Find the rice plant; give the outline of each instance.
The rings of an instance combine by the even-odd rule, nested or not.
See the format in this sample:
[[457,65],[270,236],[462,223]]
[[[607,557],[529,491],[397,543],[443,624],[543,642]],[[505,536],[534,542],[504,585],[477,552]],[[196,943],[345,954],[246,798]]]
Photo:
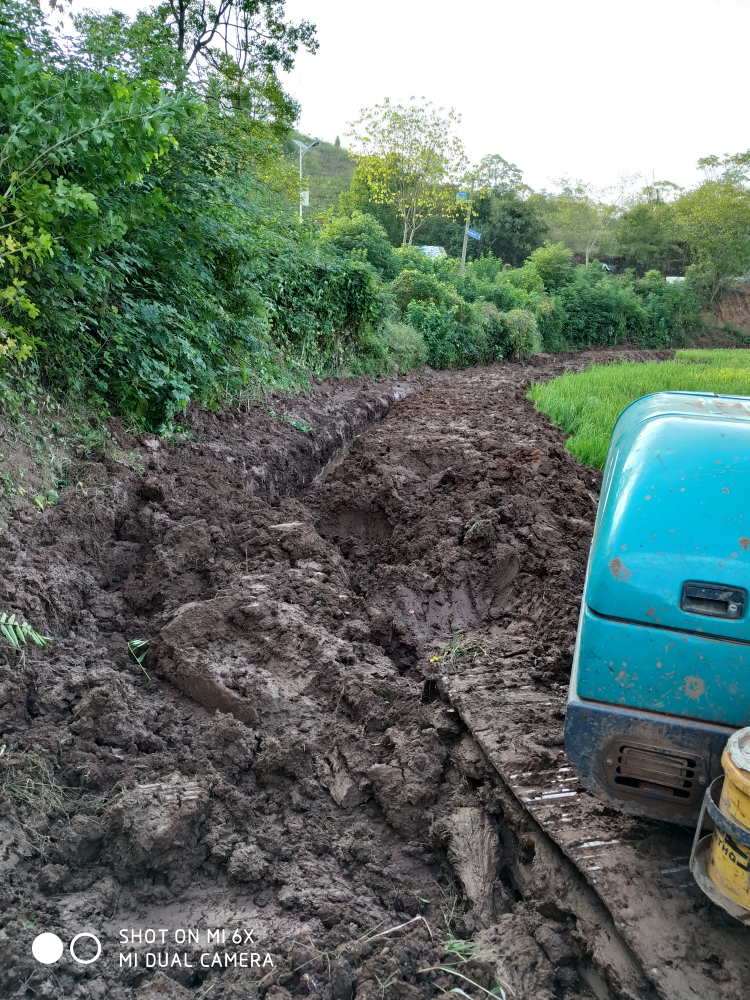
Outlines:
[[659,391],[699,391],[724,395],[750,396],[750,350],[696,350],[678,350],[674,361],[641,363],[627,362],[592,366],[582,373],[568,372],[546,383],[533,383],[528,395],[537,409],[547,414],[553,423],[571,436],[565,444],[581,464],[602,468],[605,462],[612,430],[621,412],[631,403],[642,396]]

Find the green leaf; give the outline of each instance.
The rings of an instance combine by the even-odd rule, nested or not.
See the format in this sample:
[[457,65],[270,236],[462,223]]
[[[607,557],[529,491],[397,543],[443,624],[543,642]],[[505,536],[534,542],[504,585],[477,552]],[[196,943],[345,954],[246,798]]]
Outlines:
[[4,624],[0,624],[0,629],[7,640],[14,648],[19,648],[18,642],[16,638],[14,633]]

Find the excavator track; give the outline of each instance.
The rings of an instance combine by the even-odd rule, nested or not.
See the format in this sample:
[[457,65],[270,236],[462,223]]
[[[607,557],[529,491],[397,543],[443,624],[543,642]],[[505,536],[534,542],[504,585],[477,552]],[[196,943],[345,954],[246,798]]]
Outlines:
[[[441,688],[522,807],[574,865],[606,906],[617,929],[626,941],[658,995],[668,1000],[711,1000],[722,997],[747,995],[750,984],[750,964],[747,960],[748,931],[709,901],[694,882],[688,867],[692,833],[670,824],[639,820],[614,810],[588,793],[575,776],[562,748],[566,691],[562,685],[553,691],[526,686],[506,688],[493,666],[477,665],[462,672],[441,677]],[[545,716],[545,744],[556,746],[552,765],[535,760],[522,740],[529,730],[529,719]]]

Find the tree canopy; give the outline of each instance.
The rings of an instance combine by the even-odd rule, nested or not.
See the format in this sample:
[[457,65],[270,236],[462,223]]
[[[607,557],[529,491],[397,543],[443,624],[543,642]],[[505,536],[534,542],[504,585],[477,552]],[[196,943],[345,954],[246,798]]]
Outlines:
[[295,23],[285,20],[284,0],[222,0],[215,6],[200,0],[167,0],[131,18],[114,10],[106,15],[87,11],[73,18],[79,34],[76,48],[79,61],[93,69],[116,68],[130,79],[152,79],[169,88],[200,87],[217,103],[224,100],[256,121],[268,122],[278,139],[283,139],[300,114],[298,103],[284,91],[278,73],[292,70],[295,54],[302,48],[314,53],[318,47],[315,26],[306,21]]
[[350,124],[351,153],[359,160],[354,174],[360,182],[366,185],[374,202],[393,205],[401,219],[404,245],[411,245],[419,229],[430,216],[445,214],[446,210],[455,204],[455,190],[450,184],[457,182],[466,164],[463,147],[454,130],[461,120],[454,110],[436,109],[427,100],[419,103],[413,99],[408,105],[392,104],[387,97],[383,103],[362,111],[360,118]]
[[732,278],[742,275],[750,268],[750,191],[734,179],[722,179],[707,182],[682,197],[675,205],[676,218],[683,238],[689,247],[692,263],[690,268],[693,280],[706,290],[708,299],[711,303]]

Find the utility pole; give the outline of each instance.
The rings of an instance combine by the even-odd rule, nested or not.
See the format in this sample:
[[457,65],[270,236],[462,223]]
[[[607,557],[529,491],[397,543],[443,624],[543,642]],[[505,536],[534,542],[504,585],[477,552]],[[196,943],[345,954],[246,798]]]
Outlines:
[[302,189],[303,166],[302,163],[303,157],[308,150],[320,144],[319,141],[315,141],[308,146],[299,140],[292,140],[300,148],[299,159],[299,169],[300,191],[299,218],[302,218],[303,214]]
[[472,177],[472,180],[467,209],[467,216],[463,241],[461,261],[461,272],[464,272],[467,252],[468,232],[470,226],[473,194],[475,185],[475,177]]

